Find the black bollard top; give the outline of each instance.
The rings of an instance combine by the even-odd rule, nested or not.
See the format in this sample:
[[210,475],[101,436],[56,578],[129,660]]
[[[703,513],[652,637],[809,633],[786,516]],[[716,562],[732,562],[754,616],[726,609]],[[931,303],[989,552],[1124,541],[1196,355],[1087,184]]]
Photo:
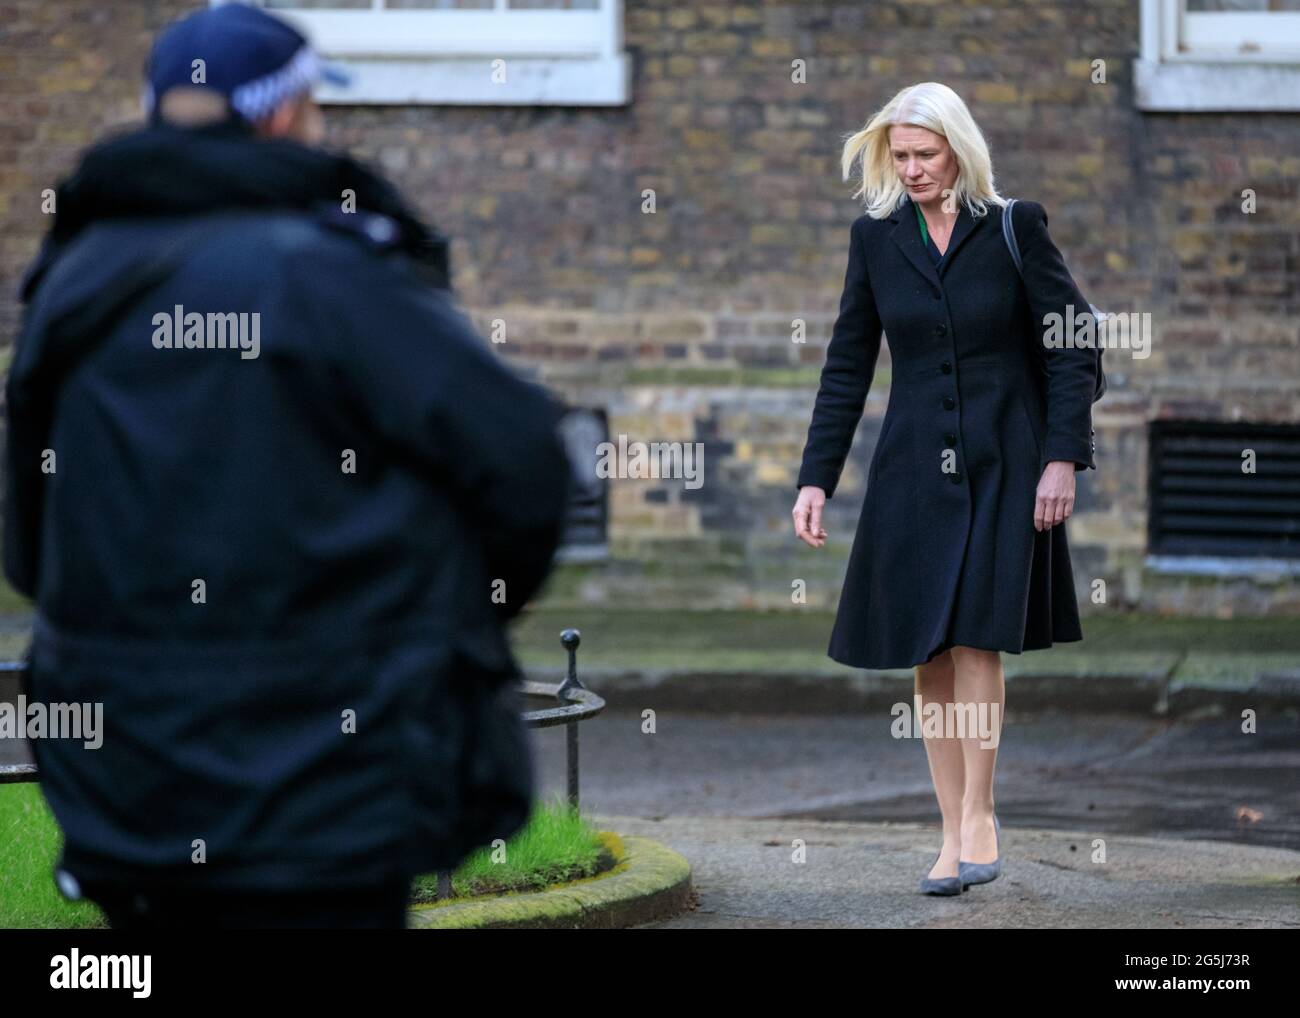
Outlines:
[[577,676],[576,665],[576,650],[580,642],[580,632],[573,628],[567,628],[560,633],[561,642],[568,652],[568,668],[566,677],[557,691],[557,699],[566,699],[571,689],[585,689]]

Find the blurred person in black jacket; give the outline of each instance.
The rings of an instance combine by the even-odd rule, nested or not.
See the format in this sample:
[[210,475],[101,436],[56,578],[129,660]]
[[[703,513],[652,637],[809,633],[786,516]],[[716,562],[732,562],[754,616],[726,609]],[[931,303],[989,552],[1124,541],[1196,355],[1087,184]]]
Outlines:
[[542,585],[560,540],[571,469],[557,428],[561,404],[502,364],[452,301],[445,239],[411,213],[389,184],[354,160],[321,150],[322,116],[309,91],[325,68],[297,30],[259,9],[228,4],[173,23],[156,40],[148,65],[147,126],[94,146],[57,193],[56,218],[22,291],[27,306],[6,389],[8,428],[3,568],[11,583],[37,603],[26,693],[35,702],[103,704],[103,746],[58,739],[33,740],[43,791],[66,837],[55,875],[64,895],[98,900],[113,926],[401,926],[412,876],[455,866],[474,848],[518,831],[530,810],[534,762],[517,717],[517,669],[504,625]]

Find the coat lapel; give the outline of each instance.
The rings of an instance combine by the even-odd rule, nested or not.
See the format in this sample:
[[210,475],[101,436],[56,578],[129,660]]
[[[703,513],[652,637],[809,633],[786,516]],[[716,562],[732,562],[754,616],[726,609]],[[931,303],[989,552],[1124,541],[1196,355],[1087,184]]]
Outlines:
[[931,282],[940,288],[941,278],[947,271],[960,247],[988,216],[976,222],[963,201],[959,207],[959,214],[939,269],[936,269],[922,239],[913,201],[907,196],[903,205],[892,213],[890,218],[896,225],[890,236],[913,265]]

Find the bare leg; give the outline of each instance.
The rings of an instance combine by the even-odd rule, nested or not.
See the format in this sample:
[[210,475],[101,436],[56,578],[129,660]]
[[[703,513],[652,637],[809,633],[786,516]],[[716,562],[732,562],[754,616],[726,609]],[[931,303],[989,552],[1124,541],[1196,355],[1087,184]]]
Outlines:
[[[943,848],[928,876],[933,879],[958,876],[958,862],[961,857],[961,827],[963,814],[964,758],[961,740],[945,737],[925,737],[923,741],[942,818],[943,830]],[[923,710],[929,703],[938,703],[941,709],[954,698],[954,662],[950,652],[945,652],[915,668],[915,692],[920,695]]]
[[[974,863],[991,863],[998,855],[997,841],[993,820],[994,805],[993,785],[998,745],[982,745],[982,738],[973,734],[960,740],[964,762],[965,786],[962,801],[961,838],[962,847],[961,860]],[[991,733],[993,740],[1000,739],[1005,699],[1004,673],[999,652],[955,647],[951,650],[955,666],[955,690],[957,703],[964,705],[987,704],[988,721],[996,720]],[[992,711],[996,703],[996,716]]]

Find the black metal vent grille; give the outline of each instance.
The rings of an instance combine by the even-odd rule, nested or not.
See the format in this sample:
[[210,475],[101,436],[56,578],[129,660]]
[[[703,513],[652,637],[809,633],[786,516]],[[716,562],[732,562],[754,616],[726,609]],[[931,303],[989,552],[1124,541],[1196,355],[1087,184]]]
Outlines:
[[[1247,424],[1232,422],[1186,422],[1156,421],[1150,428],[1149,549],[1153,554],[1243,556],[1300,558],[1300,426]],[[1255,451],[1254,473],[1243,472],[1243,453],[1248,449]]]
[[573,469],[571,493],[567,512],[562,545],[566,550],[601,549],[607,542],[608,502],[608,480],[595,474],[599,444],[608,440],[608,422],[605,410],[572,407],[567,410],[560,422],[560,428]]

